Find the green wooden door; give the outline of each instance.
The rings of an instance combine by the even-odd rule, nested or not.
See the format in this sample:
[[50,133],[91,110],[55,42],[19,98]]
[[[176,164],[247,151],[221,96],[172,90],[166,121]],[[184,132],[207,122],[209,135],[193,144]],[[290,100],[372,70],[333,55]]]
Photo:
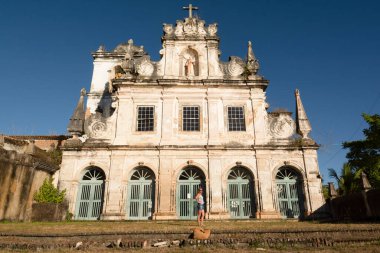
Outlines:
[[192,167],[187,169],[183,170],[178,181],[177,190],[177,213],[180,219],[191,219],[189,220],[197,219],[198,212],[197,207],[197,203],[194,198],[197,193],[199,188],[202,187],[203,189],[203,196],[205,200],[205,190],[204,177],[202,172],[198,168]]
[[228,201],[228,207],[231,217],[231,218],[242,219],[253,217],[256,210],[253,195],[254,197],[253,185],[252,178],[250,174],[246,169],[241,167],[236,168],[232,169],[228,177],[227,186],[228,184],[228,195],[227,193]]
[[91,168],[86,171],[80,182],[78,191],[75,214],[75,219],[80,220],[96,220],[100,218],[101,213],[103,205],[104,186],[104,182],[105,178],[103,171],[98,168]]
[[287,168],[283,168],[279,170],[276,176],[276,182],[277,196],[278,206],[281,214],[283,218],[299,218],[303,213],[303,204],[302,183],[299,179],[298,175],[294,170]]
[[154,205],[154,176],[150,169],[146,168],[139,168],[133,173],[128,185],[128,198],[127,205],[128,215],[129,219],[140,220],[146,220],[151,218],[153,213]]

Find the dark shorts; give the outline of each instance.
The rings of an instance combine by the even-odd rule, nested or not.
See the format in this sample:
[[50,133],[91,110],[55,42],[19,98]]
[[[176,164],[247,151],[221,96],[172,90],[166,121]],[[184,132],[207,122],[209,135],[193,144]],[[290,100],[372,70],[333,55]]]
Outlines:
[[197,206],[198,210],[204,210],[204,204],[199,204],[198,202]]

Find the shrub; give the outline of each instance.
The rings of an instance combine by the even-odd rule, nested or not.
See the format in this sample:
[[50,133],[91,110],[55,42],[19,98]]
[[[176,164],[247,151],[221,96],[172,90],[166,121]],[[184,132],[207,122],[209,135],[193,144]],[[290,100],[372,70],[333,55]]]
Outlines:
[[62,151],[58,149],[52,149],[54,150],[47,151],[47,153],[52,163],[58,166],[60,166],[60,165],[62,161]]
[[46,178],[43,183],[39,190],[38,190],[34,196],[34,200],[38,203],[56,203],[58,204],[63,202],[65,198],[66,190],[60,191],[53,185],[53,178]]

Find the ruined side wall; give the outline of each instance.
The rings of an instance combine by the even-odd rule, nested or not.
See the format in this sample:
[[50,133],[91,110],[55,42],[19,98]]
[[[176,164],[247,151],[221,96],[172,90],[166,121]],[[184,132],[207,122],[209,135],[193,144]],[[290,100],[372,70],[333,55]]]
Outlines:
[[363,191],[342,196],[328,200],[329,205],[331,213],[333,219],[340,220],[353,220],[376,219],[380,219],[380,189],[372,189],[368,191]]
[[14,220],[25,221],[30,220],[31,214],[31,210],[34,192],[41,186],[45,178],[47,178],[50,174],[42,170],[35,169],[38,163],[38,160],[27,154],[20,154],[14,151],[9,151],[0,147],[0,220]]

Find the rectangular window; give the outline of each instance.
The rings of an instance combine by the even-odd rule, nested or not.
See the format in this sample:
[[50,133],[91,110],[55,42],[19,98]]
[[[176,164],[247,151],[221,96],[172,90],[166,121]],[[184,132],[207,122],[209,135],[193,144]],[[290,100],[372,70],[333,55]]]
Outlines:
[[153,131],[154,129],[154,107],[152,106],[139,106],[138,109],[137,127],[137,131]]
[[197,106],[185,106],[187,107],[183,107],[183,121],[182,130],[185,131],[200,131],[200,123],[199,118],[200,120],[199,111],[199,107]]
[[245,123],[244,111],[244,107],[228,107],[228,131],[244,131],[246,130]]

